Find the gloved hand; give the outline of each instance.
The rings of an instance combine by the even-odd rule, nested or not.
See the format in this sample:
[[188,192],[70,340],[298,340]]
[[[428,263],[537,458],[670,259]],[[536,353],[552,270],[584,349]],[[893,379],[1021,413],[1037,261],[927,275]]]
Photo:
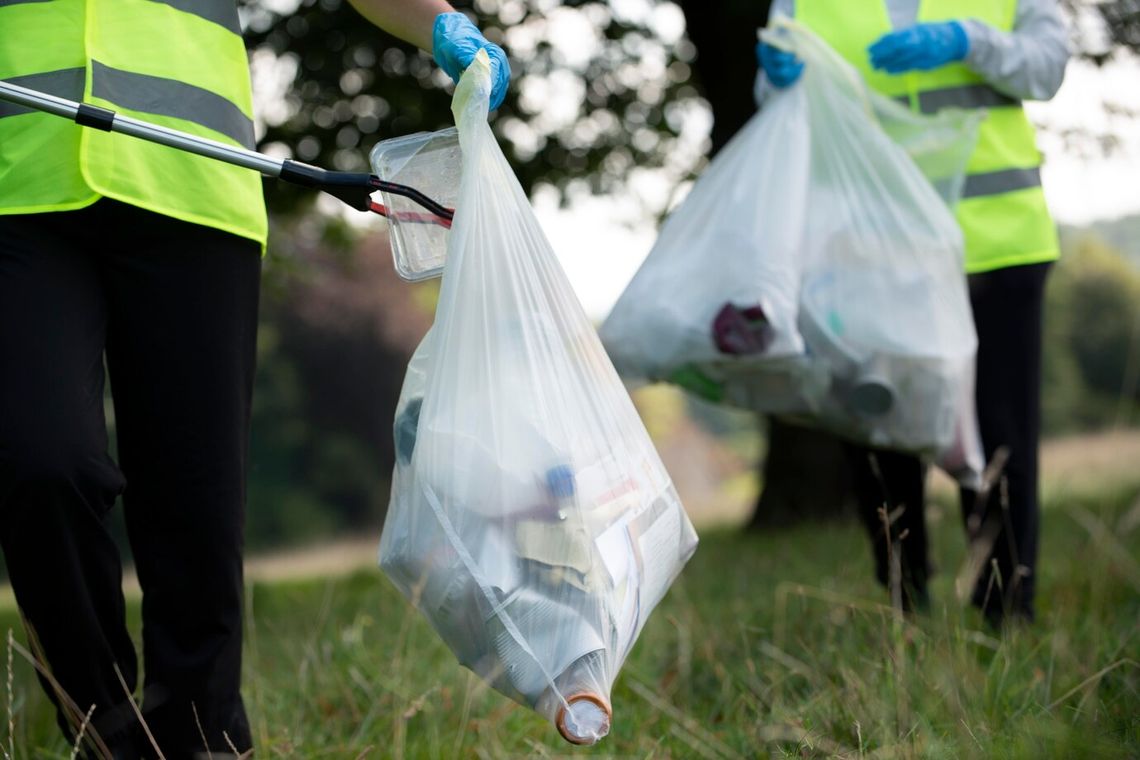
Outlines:
[[899,74],[914,70],[931,70],[965,58],[969,50],[969,41],[963,25],[956,21],[918,24],[909,28],[884,35],[868,49],[872,67],[893,74]]
[[501,47],[486,40],[476,26],[464,14],[457,12],[449,12],[437,15],[433,27],[433,56],[438,65],[457,83],[462,73],[473,60],[480,48],[486,49],[491,63],[492,90],[490,100],[490,110],[497,109],[504,99],[510,79],[510,69],[506,54]]
[[756,53],[759,64],[774,87],[781,89],[788,87],[798,80],[803,71],[804,65],[794,54],[760,41],[756,48]]

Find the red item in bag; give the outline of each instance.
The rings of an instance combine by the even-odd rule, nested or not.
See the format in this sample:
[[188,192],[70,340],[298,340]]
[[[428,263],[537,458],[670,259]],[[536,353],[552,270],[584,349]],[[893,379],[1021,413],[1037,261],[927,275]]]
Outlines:
[[761,306],[755,305],[742,308],[727,302],[713,320],[712,332],[715,345],[723,353],[735,355],[745,355],[765,352],[773,342],[775,335]]

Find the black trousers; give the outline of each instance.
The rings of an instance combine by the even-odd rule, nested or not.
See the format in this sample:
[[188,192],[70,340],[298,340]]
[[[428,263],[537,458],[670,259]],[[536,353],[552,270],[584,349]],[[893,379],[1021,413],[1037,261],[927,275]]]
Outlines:
[[[995,623],[1010,615],[1033,619],[1039,532],[1038,456],[1040,432],[1042,327],[1045,283],[1051,263],[1002,268],[968,277],[969,291],[979,340],[977,370],[977,410],[986,461],[992,461],[1000,447],[1009,454],[999,483],[982,500],[976,493],[963,490],[960,499],[971,548],[984,558],[971,600]],[[871,536],[879,579],[888,582],[892,552],[897,552],[905,602],[924,602],[930,569],[923,512],[925,470],[917,457],[850,445],[849,452],[860,509]],[[886,529],[880,510],[885,506],[896,518]]]
[[[92,725],[119,758],[137,756],[137,723],[115,669],[134,690],[138,672],[135,649],[125,627],[120,558],[104,518],[122,493],[129,538],[143,592],[144,715],[167,758],[190,757],[203,748],[202,732],[212,750],[250,747],[250,732],[239,691],[242,629],[244,488],[260,274],[260,246],[249,240],[105,199],[84,210],[0,217],[0,542],[18,604],[59,688],[47,685],[64,732],[71,736],[90,707],[95,706]],[[118,467],[109,454],[103,402],[104,356],[111,380],[119,456]]]
[[852,483],[861,518],[872,544],[877,580],[893,592],[897,588],[900,598],[892,600],[907,610],[925,608],[928,603],[927,583],[932,570],[928,555],[928,542],[923,508],[925,499],[925,465],[919,457],[907,453],[845,444],[852,474]]

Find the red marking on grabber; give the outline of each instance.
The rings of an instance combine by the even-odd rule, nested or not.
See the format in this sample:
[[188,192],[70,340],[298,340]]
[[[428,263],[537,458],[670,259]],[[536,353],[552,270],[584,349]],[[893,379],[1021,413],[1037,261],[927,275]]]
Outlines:
[[393,221],[414,223],[433,224],[449,229],[452,225],[452,220],[441,217],[434,214],[409,211],[392,211],[383,204],[371,200],[370,210]]

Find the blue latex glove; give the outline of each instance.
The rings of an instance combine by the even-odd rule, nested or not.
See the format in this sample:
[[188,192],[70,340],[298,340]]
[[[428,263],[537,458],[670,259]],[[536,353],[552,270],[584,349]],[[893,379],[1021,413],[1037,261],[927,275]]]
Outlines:
[[490,110],[498,108],[504,100],[510,79],[510,69],[506,54],[501,47],[486,40],[476,26],[464,14],[457,12],[449,12],[437,15],[433,28],[433,56],[438,65],[457,83],[462,73],[473,60],[480,49],[486,49],[491,63],[492,90],[490,100]]
[[804,64],[792,53],[759,41],[756,48],[756,53],[759,64],[774,87],[781,89],[788,87],[797,81],[803,72]]
[[872,67],[893,74],[899,74],[914,70],[931,70],[965,58],[969,50],[969,41],[963,26],[957,21],[919,24],[909,28],[884,35],[868,49]]

